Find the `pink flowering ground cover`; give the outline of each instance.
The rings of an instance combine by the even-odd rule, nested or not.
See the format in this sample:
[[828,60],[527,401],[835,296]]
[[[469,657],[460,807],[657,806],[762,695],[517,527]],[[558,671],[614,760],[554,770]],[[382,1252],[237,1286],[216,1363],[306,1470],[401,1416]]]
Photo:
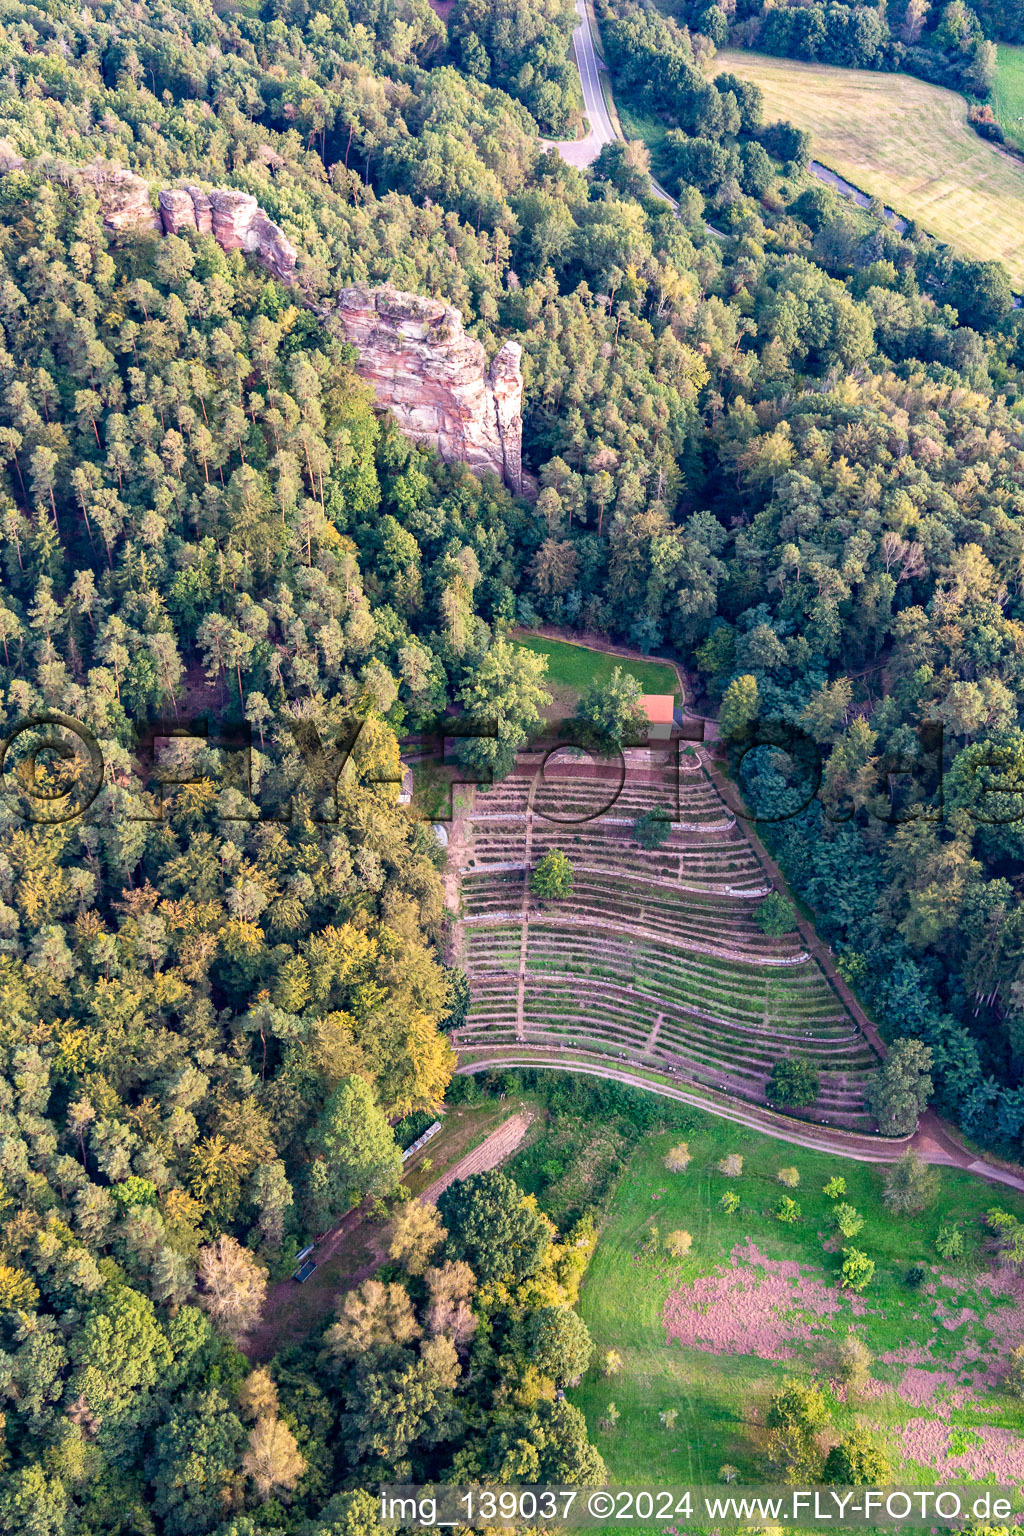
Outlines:
[[1004,1484],[1018,1483],[1024,1475],[1024,1440],[1009,1430],[992,1426],[985,1426],[962,1432],[951,1431],[949,1424],[940,1419],[914,1418],[903,1426],[898,1433],[899,1446],[907,1459],[932,1469],[942,1478],[952,1481],[965,1478]]
[[954,1387],[956,1378],[952,1371],[928,1370],[915,1365],[908,1368],[904,1373],[896,1390],[900,1399],[911,1406],[920,1407],[924,1406],[935,1407],[934,1399],[941,1392],[946,1400],[950,1401],[950,1393]]
[[[1011,1483],[1024,1480],[1024,1438],[1010,1430],[986,1424],[963,1430],[950,1424],[952,1410],[980,1403],[982,1390],[990,1391],[1001,1379],[1008,1351],[1024,1339],[1024,1280],[1001,1271],[972,1280],[969,1293],[964,1295],[964,1282],[944,1275],[923,1288],[922,1321],[930,1321],[932,1335],[926,1343],[909,1343],[879,1355],[879,1364],[903,1368],[894,1382],[871,1379],[858,1395],[860,1403],[891,1396],[918,1414],[896,1430],[893,1448],[901,1457],[950,1481],[967,1479]],[[779,1362],[793,1359],[845,1307],[862,1316],[868,1311],[863,1299],[843,1294],[797,1261],[769,1259],[749,1240],[732,1248],[730,1264],[671,1291],[663,1308],[663,1321],[668,1339],[700,1351],[724,1355],[748,1355]],[[838,1383],[830,1383],[840,1401],[847,1396]]]
[[[719,1354],[747,1354],[778,1361],[794,1358],[795,1345],[813,1340],[816,1321],[833,1317],[842,1305],[840,1293],[813,1276],[809,1268],[794,1261],[768,1259],[748,1237],[745,1245],[737,1244],[731,1252],[732,1268],[717,1270],[668,1295],[662,1317],[668,1338],[691,1348]],[[853,1296],[854,1310],[864,1312],[864,1304]]]

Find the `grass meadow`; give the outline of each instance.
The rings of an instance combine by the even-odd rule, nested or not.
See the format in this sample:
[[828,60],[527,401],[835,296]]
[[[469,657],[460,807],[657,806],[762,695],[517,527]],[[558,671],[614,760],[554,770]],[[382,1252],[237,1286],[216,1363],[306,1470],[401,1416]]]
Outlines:
[[1024,150],[1024,46],[1000,45],[998,49],[998,67],[992,93],[992,104],[998,120],[1006,136],[1020,148]]
[[512,637],[517,645],[536,654],[546,656],[548,663],[546,685],[553,695],[555,707],[573,709],[581,693],[594,681],[604,683],[609,681],[616,667],[636,678],[645,693],[679,694],[678,680],[674,668],[664,663],[633,660],[609,655],[581,644],[553,639],[517,631]]
[[[929,233],[973,259],[1002,259],[1017,289],[1024,287],[1024,167],[976,134],[966,121],[967,103],[961,95],[908,76],[803,63],[727,48],[716,55],[716,68],[756,82],[764,90],[766,119],[783,118],[811,132],[813,156],[848,180],[917,223]],[[1000,50],[999,116],[1024,113],[1024,49]]]
[[[994,1265],[983,1215],[994,1204],[1024,1217],[1024,1200],[956,1170],[943,1170],[936,1204],[918,1216],[893,1218],[882,1204],[884,1169],[794,1147],[701,1114],[686,1138],[693,1159],[685,1173],[668,1173],[662,1160],[680,1133],[650,1136],[629,1162],[610,1202],[598,1247],[584,1283],[581,1308],[599,1353],[616,1348],[624,1359],[620,1374],[607,1379],[595,1368],[570,1395],[582,1409],[615,1481],[639,1487],[716,1481],[723,1463],[737,1467],[742,1480],[758,1480],[758,1420],[770,1391],[788,1375],[818,1378],[834,1411],[835,1438],[858,1423],[879,1433],[901,1478],[927,1487],[944,1474],[951,1480],[988,1479],[1024,1462],[1024,1405],[999,1386],[1005,1353],[1024,1336],[1019,1303]],[[824,1184],[835,1174],[846,1179],[846,1199],[866,1220],[853,1242],[876,1262],[875,1276],[860,1299],[838,1288],[840,1253]],[[836,1348],[850,1330],[860,1337],[874,1356],[869,1387],[851,1402],[833,1377]],[[940,1227],[956,1222],[965,1234],[964,1258],[943,1263],[934,1248]],[[672,1259],[663,1246],[668,1232],[689,1231],[694,1243],[686,1259]],[[783,1225],[772,1213],[785,1194],[797,1200],[801,1213],[796,1225]],[[670,1341],[664,1321],[667,1302],[679,1329],[710,1348]],[[733,1152],[744,1158],[740,1177],[721,1175],[716,1164]],[[728,1188],[741,1198],[738,1212],[726,1216],[718,1202]],[[776,1177],[780,1168],[797,1168],[800,1186],[786,1189]],[[599,1427],[613,1400],[621,1416],[613,1429]],[[665,1428],[658,1415],[673,1408],[679,1415],[673,1427]],[[915,1264],[927,1272],[917,1287],[907,1279]]]

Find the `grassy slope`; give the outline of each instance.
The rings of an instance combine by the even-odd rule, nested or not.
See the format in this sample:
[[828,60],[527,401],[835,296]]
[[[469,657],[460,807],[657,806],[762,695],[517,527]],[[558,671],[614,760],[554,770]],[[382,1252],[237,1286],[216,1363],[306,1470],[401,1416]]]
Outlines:
[[1001,126],[1009,139],[1024,150],[1024,46],[1001,45],[998,50],[998,68],[993,90],[993,106]]
[[737,50],[724,50],[717,55],[716,67],[757,82],[764,90],[766,119],[784,118],[813,133],[813,154],[845,178],[914,220],[930,233],[974,259],[1003,259],[1016,287],[1024,286],[1024,168],[978,137],[966,123],[966,101],[957,94],[910,77],[793,62]]
[[[592,1371],[572,1396],[582,1409],[614,1479],[633,1486],[716,1481],[719,1466],[730,1461],[747,1479],[756,1477],[750,1434],[750,1412],[784,1376],[820,1367],[827,1378],[829,1346],[853,1325],[875,1355],[910,1344],[928,1345],[938,1371],[962,1342],[962,1333],[936,1329],[931,1315],[938,1299],[952,1305],[957,1289],[939,1288],[937,1297],[908,1288],[904,1278],[911,1263],[936,1265],[962,1279],[963,1305],[974,1305],[970,1279],[980,1264],[975,1247],[983,1235],[980,1218],[994,1204],[1024,1215],[1024,1202],[956,1170],[943,1170],[941,1196],[933,1208],[917,1218],[892,1219],[881,1206],[882,1169],[787,1146],[703,1115],[698,1130],[687,1137],[693,1159],[685,1174],[667,1174],[661,1159],[679,1135],[656,1136],[633,1158],[618,1188],[583,1290],[581,1309],[600,1352],[616,1347],[625,1358],[624,1371],[610,1381]],[[836,1317],[817,1320],[819,1333],[800,1358],[780,1364],[751,1356],[715,1355],[667,1344],[660,1316],[669,1291],[727,1262],[733,1245],[751,1239],[768,1259],[795,1259],[814,1268],[815,1276],[832,1287],[841,1257],[822,1250],[832,1204],[820,1191],[834,1173],[846,1178],[849,1200],[868,1220],[854,1243],[877,1261],[876,1275],[864,1298],[868,1312],[856,1318],[846,1296]],[[930,1413],[887,1393],[856,1410],[836,1404],[836,1425],[844,1429],[858,1418],[888,1437],[903,1422]],[[982,1409],[954,1410],[953,1423],[1000,1424],[1024,1434],[1024,1406],[1001,1393],[989,1393]],[[635,1257],[652,1219],[662,1235],[681,1227],[695,1238],[691,1254],[685,1261]],[[933,1245],[939,1226],[950,1220],[963,1221],[974,1260],[940,1266]],[[782,1226],[769,1213],[785,1193],[792,1193],[803,1210],[798,1227]],[[717,1173],[717,1160],[732,1151],[744,1155],[744,1173],[736,1180]],[[725,1188],[734,1188],[743,1201],[739,1213],[726,1218],[717,1203]],[[782,1166],[797,1166],[802,1185],[788,1192],[776,1180]],[[611,1433],[596,1428],[612,1399],[623,1416]],[[876,1363],[872,1373],[881,1380],[898,1381],[904,1367]],[[662,1429],[657,1415],[670,1407],[680,1414],[674,1431]],[[902,1475],[916,1482],[935,1479],[910,1467]],[[974,1335],[983,1341],[987,1332],[979,1323]]]

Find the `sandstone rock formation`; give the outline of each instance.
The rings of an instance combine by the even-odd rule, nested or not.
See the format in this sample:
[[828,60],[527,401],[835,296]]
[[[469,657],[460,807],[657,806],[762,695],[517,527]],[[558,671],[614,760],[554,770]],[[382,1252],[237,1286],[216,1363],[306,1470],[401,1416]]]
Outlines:
[[358,350],[357,372],[373,386],[378,401],[393,412],[402,430],[416,440],[432,443],[446,461],[464,461],[477,473],[492,472],[503,478],[512,490],[520,494],[523,488],[521,456],[522,350],[517,342],[505,342],[488,367],[482,343],[466,334],[458,311],[438,300],[394,291],[357,286],[343,289],[326,317],[334,330]]
[[149,184],[114,162],[97,161],[77,171],[76,180],[78,186],[94,192],[99,202],[105,225],[112,230],[149,229],[157,233],[162,232],[160,219],[151,202]]
[[278,226],[268,218],[252,195],[235,189],[219,189],[207,194],[195,187],[161,190],[159,200],[164,232],[177,234],[189,229],[203,233],[212,233],[224,250],[240,249],[254,254],[280,281],[292,282],[297,259],[297,251]]
[[[477,473],[494,472],[516,493],[523,493],[521,346],[506,341],[488,365],[482,343],[466,334],[458,311],[440,301],[383,288],[351,287],[343,289],[334,304],[319,312],[323,319],[358,351],[357,371],[373,386],[378,402],[392,411],[404,433],[436,448],[445,460],[466,462]],[[251,252],[278,280],[290,285],[294,280],[298,251],[248,192],[228,188],[205,192],[196,187],[160,189],[155,208],[149,183],[114,162],[98,160],[76,169],[33,161],[33,168],[58,177],[80,192],[87,189],[97,196],[105,225],[113,231],[147,230],[157,234],[211,233],[224,250]],[[5,140],[0,140],[0,174],[26,164]]]

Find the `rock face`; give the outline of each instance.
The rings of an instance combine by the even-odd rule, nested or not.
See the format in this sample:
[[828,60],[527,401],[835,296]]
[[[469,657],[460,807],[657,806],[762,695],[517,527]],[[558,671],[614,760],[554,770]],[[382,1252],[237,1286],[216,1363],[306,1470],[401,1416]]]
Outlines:
[[378,402],[391,410],[405,434],[435,446],[445,461],[463,461],[477,473],[494,472],[517,494],[523,490],[521,454],[522,404],[521,346],[506,341],[488,366],[482,343],[466,334],[458,311],[440,301],[383,288],[357,287],[344,288],[327,314],[334,330],[358,350],[357,372],[373,386]]
[[282,232],[259,207],[253,195],[232,189],[219,189],[207,194],[194,187],[162,190],[159,195],[163,232],[178,234],[186,230],[212,233],[224,250],[239,249],[254,253],[273,274],[286,284],[292,282],[297,259],[296,249]]
[[157,233],[161,232],[161,221],[151,202],[149,183],[112,162],[97,161],[79,170],[77,178],[79,185],[94,192],[99,202],[105,225],[112,230],[149,229]]
[[159,214],[152,204],[149,183],[111,162],[98,161],[77,171],[72,185],[95,192],[102,212],[104,224],[113,231],[148,229],[156,233],[178,234],[188,230],[213,235],[224,250],[240,249],[255,255],[272,274],[287,284],[293,280],[298,252],[278,226],[269,219],[252,195],[235,189],[217,189],[208,194],[195,187],[159,190]]
[[[521,348],[517,342],[504,342],[489,365],[482,344],[466,334],[458,311],[440,301],[383,288],[349,287],[321,314],[336,333],[356,347],[358,373],[373,386],[378,402],[391,410],[406,435],[435,447],[445,460],[466,462],[476,473],[494,472],[517,494],[523,493]],[[147,230],[157,234],[211,233],[223,249],[250,252],[281,282],[294,283],[298,251],[250,194],[236,189],[167,188],[160,191],[154,208],[149,183],[113,162],[98,160],[70,173],[62,167],[61,179],[96,194],[106,226],[114,231]],[[7,142],[0,139],[0,175],[25,163]]]

